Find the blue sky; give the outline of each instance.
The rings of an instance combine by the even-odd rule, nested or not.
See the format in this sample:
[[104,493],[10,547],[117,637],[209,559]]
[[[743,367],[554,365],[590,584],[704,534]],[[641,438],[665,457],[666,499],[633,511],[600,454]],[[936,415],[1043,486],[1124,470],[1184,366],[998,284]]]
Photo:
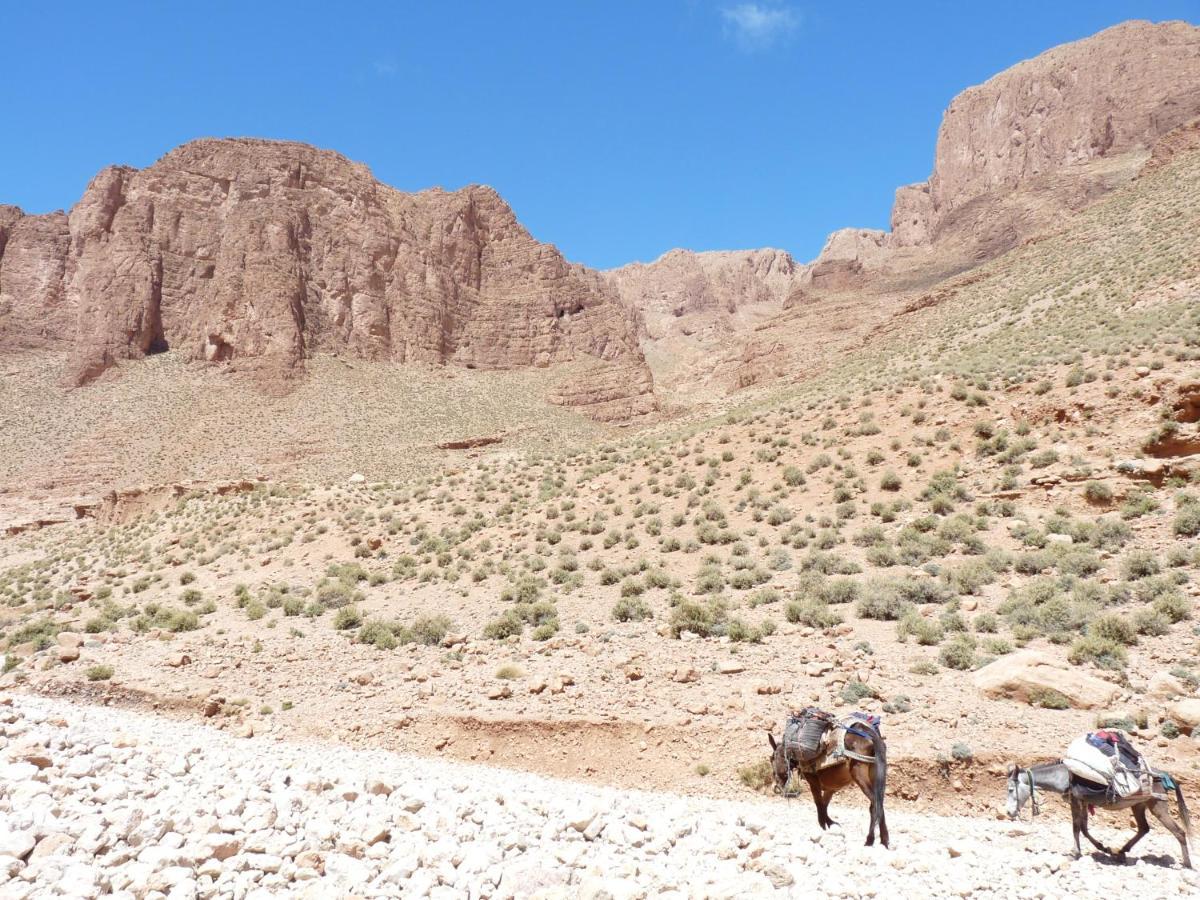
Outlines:
[[655,257],[674,246],[705,249],[779,246],[806,260],[817,254],[827,232],[842,226],[886,227],[895,187],[928,177],[940,114],[954,93],[1054,44],[1083,37],[1127,18],[1200,20],[1200,0],[1165,2],[858,3],[847,4],[733,0],[559,0],[555,2],[241,2],[165,2],[5,3],[0,7],[0,115],[0,200],[37,212],[71,207],[94,172],[110,162],[145,166],[179,143],[200,136],[248,135],[307,141],[369,164],[378,178],[404,190],[485,182],[500,190],[535,237],[556,243],[570,259],[602,268]]

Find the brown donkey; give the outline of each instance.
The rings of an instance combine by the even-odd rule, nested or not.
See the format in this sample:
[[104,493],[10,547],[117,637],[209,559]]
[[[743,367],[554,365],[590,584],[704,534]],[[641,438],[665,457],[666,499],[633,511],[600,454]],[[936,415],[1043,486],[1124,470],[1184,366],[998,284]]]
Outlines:
[[767,733],[772,751],[772,767],[775,792],[786,797],[796,796],[797,792],[791,789],[792,772],[799,773],[808,784],[817,809],[818,823],[823,830],[836,823],[828,814],[829,802],[835,794],[852,783],[857,785],[870,802],[870,825],[865,845],[874,845],[877,826],[881,843],[887,848],[889,839],[884,807],[887,768],[886,745],[878,730],[865,722],[856,722],[850,727],[829,720],[827,728],[843,728],[845,756],[838,762],[819,769],[808,766],[802,761],[790,758],[782,741]]

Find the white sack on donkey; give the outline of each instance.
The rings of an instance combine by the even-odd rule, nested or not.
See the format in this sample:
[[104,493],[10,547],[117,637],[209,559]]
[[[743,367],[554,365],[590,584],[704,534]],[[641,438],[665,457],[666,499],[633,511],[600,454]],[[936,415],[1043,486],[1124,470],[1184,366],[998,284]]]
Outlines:
[[1083,734],[1070,743],[1062,760],[1071,773],[1084,780],[1111,789],[1118,797],[1129,797],[1143,790],[1144,785],[1149,783],[1150,770],[1145,760],[1119,732],[1108,731]]

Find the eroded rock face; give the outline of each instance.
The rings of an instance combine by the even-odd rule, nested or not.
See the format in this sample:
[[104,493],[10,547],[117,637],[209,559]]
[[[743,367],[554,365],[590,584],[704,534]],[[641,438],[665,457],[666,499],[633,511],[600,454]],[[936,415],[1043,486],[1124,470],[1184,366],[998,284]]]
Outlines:
[[782,303],[805,270],[785,251],[765,247],[759,250],[694,252],[680,249],[672,250],[651,263],[633,263],[605,273],[626,304],[643,315],[649,337],[660,337],[673,328],[673,321],[703,313],[732,314],[745,307],[762,303]]
[[1151,147],[1158,138],[1200,114],[1200,29],[1183,22],[1153,23],[1139,21],[1123,23],[1087,39],[1056,47],[957,95],[947,109],[938,136],[933,174],[928,182],[899,189],[891,221],[895,246],[921,245],[944,238],[949,230],[962,232],[990,224],[992,232],[981,236],[993,253],[1005,250],[1004,228],[993,223],[997,211],[1011,220],[1012,242],[1022,237],[1022,216],[1028,219],[1031,211],[990,202],[988,212],[968,209],[1031,186],[1044,190],[1046,177],[1071,173],[1073,183],[1059,186],[1058,202],[1067,207],[1083,204],[1107,187],[1107,172],[1087,169],[1089,164]]
[[852,287],[863,273],[877,267],[885,258],[890,245],[888,233],[880,230],[870,229],[844,228],[834,232],[829,236],[820,254],[809,269],[807,281],[814,287],[837,290]]
[[175,348],[190,358],[234,365],[276,379],[290,375],[315,351],[402,362],[448,363],[483,369],[542,367],[581,358],[647,374],[637,343],[636,322],[601,275],[567,263],[554,247],[534,240],[495,191],[482,186],[404,194],[377,182],[366,167],[333,153],[294,143],[238,139],[193,141],[142,171],[116,166],[99,173],[69,216],[23,216],[11,206],[0,209],[0,347],[65,345],[72,350],[72,380],[82,385],[118,361]]
[[17,207],[0,206],[0,341],[0,346],[35,349],[54,345],[73,329],[73,315],[66,301],[64,279],[70,241],[67,216],[61,213],[25,217]]

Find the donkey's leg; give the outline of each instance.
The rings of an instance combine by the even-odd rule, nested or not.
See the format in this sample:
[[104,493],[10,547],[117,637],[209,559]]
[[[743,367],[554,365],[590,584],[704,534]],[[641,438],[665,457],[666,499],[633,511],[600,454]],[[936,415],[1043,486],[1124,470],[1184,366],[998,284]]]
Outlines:
[[1108,855],[1120,855],[1119,850],[1116,854],[1108,847],[1102,844],[1091,835],[1088,827],[1089,821],[1089,815],[1088,806],[1086,802],[1081,799],[1078,802],[1080,810],[1080,825],[1082,833],[1089,841],[1090,843],[1100,851]]
[[872,780],[872,773],[868,765],[860,762],[851,762],[850,767],[850,773],[853,780],[860,788],[869,801],[870,817],[869,829],[865,845],[871,846],[875,843],[876,817],[879,812],[876,808]]
[[1073,853],[1074,857],[1077,858],[1081,857],[1080,835],[1084,828],[1084,822],[1083,818],[1086,814],[1086,808],[1082,806],[1078,799],[1072,796],[1070,800],[1070,806],[1072,818],[1072,828],[1074,848]]
[[1135,835],[1114,854],[1122,857],[1149,832],[1150,828],[1146,818],[1146,812],[1147,804],[1140,804],[1131,808],[1131,811],[1137,825],[1138,829]]
[[816,775],[804,774],[804,777],[811,791],[817,811],[817,815],[819,827],[824,831],[832,823],[827,814],[828,800],[823,794],[819,779]]
[[1187,838],[1187,834],[1184,829],[1177,824],[1170,815],[1168,801],[1155,801],[1150,806],[1150,810],[1166,829],[1172,833],[1180,843],[1184,868],[1192,868]]
[[839,826],[839,823],[828,814],[828,809],[831,803],[832,799],[838,791],[838,789],[825,789],[823,792],[824,803],[826,812],[826,820],[829,826]]

